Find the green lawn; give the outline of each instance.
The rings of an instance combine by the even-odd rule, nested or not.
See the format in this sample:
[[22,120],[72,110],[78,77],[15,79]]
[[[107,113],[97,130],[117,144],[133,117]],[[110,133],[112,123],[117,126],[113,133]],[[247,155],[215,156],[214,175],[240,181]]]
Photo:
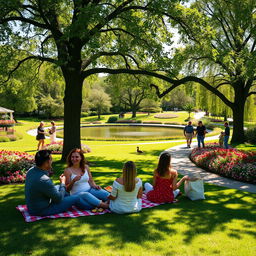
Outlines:
[[[184,111],[176,111],[178,112],[172,111],[167,111],[169,112],[164,112],[164,113],[176,115],[178,117],[162,119],[161,118],[157,118],[153,117],[158,113],[151,113],[150,115],[146,114],[140,114],[142,113],[137,114],[136,118],[132,118],[132,115],[130,114],[125,114],[125,118],[123,119],[132,120],[151,121],[158,121],[163,123],[168,122],[176,123],[185,124],[188,117],[188,113]],[[84,122],[90,122],[99,121],[97,116],[87,116],[89,117],[85,117],[81,118],[81,121]],[[114,116],[118,117],[118,114],[113,114],[109,115],[102,115],[100,121],[103,122],[107,122],[107,121],[110,116]],[[191,118],[193,118],[194,114],[195,113],[191,113]]]
[[[18,204],[24,204],[24,185],[7,185],[1,186],[0,195],[1,223],[0,227],[1,235],[0,244],[1,256],[9,255],[13,256],[34,255],[52,256],[103,255],[153,255],[202,256],[206,255],[235,256],[254,256],[256,248],[256,231],[255,227],[256,221],[255,194],[205,184],[206,200],[193,202],[182,196],[178,204],[168,204],[149,209],[144,209],[139,213],[127,215],[108,214],[101,216],[95,216],[52,220],[48,219],[32,223],[25,223],[21,215],[15,208]],[[128,160],[136,161],[139,176],[144,182],[151,181],[153,171],[156,166],[159,153],[165,149],[175,145],[175,143],[165,144],[150,144],[142,145],[141,149],[145,152],[142,156],[136,153],[136,145],[116,145],[126,143],[100,142],[92,141],[87,143],[92,149],[92,153],[85,155],[91,164],[91,169],[96,182],[102,186],[111,184],[115,178],[120,174],[123,163]],[[33,154],[36,146],[36,139],[24,133],[28,128],[36,126],[37,123],[26,121],[25,125],[16,128],[25,135],[21,141],[0,144],[1,149],[26,151]],[[54,156],[55,182],[65,167],[65,163],[59,162],[60,156]]]

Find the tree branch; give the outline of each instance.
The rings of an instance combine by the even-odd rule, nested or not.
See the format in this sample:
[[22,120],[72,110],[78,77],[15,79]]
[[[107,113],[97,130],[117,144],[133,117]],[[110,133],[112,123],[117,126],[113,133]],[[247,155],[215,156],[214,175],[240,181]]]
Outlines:
[[46,24],[37,22],[34,20],[29,19],[24,17],[17,17],[13,16],[13,17],[4,18],[0,20],[0,24],[6,23],[12,21],[19,21],[33,25],[40,28],[49,29],[49,28]]
[[253,91],[249,93],[248,92],[247,97],[248,97],[252,95],[256,95],[256,91]]
[[[188,82],[195,82],[200,84],[220,98],[226,105],[232,108],[233,108],[234,103],[228,100],[228,98],[223,94],[204,80],[200,78],[192,76],[187,76],[181,79],[177,80],[175,80],[171,78],[164,75],[149,71],[145,70],[120,69],[99,68],[95,68],[83,72],[83,74],[84,78],[93,74],[101,73],[116,74],[123,74],[121,73],[130,74],[137,74],[141,75],[152,76],[163,80],[168,82],[172,84],[172,86],[166,90],[164,92],[160,93],[159,88],[156,92],[159,98],[161,98],[167,94],[172,90],[178,86],[182,84],[186,84]],[[152,87],[157,88],[157,85]]]
[[88,59],[83,61],[82,66],[82,70],[85,70],[86,66],[87,67],[94,61],[100,57],[105,56],[120,56],[124,59],[126,66],[126,68],[131,68],[126,57],[128,57],[132,59],[138,68],[140,68],[139,65],[138,61],[131,55],[129,54],[124,54],[120,52],[100,52],[95,54]]
[[29,60],[36,59],[34,60],[39,60],[43,62],[46,61],[56,64],[56,60],[50,58],[39,56],[31,56],[27,57],[19,61],[17,65],[16,65],[14,69],[13,69],[9,72],[8,77],[4,82],[5,83],[9,81],[13,73],[24,63]]

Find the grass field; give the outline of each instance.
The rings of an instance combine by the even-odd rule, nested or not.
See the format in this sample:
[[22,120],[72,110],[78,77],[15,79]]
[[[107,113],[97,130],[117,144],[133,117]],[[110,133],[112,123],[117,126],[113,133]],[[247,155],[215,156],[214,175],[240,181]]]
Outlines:
[[[132,120],[151,121],[157,121],[165,123],[165,122],[182,123],[180,124],[184,123],[185,124],[188,117],[188,113],[184,111],[179,111],[177,112],[171,111],[167,112],[163,112],[169,114],[177,115],[177,117],[171,118],[161,119],[163,118],[155,118],[156,113],[151,113],[150,115],[142,113],[138,113],[136,117],[137,118],[132,118],[132,115],[130,114],[125,114],[125,115],[124,119],[128,120]],[[84,122],[92,122],[96,121],[107,122],[107,121],[110,116],[114,116],[118,117],[118,114],[113,114],[109,115],[102,115],[100,120],[99,121],[97,116],[90,116],[81,118],[81,121]],[[193,118],[194,114],[192,112],[191,114],[191,118]]]
[[[94,216],[69,219],[58,219],[54,220],[48,219],[32,223],[25,223],[21,215],[15,208],[19,204],[24,204],[24,185],[7,185],[1,186],[0,195],[0,209],[1,215],[0,232],[1,236],[0,243],[0,256],[17,256],[32,255],[53,256],[102,255],[106,256],[115,255],[132,255],[199,256],[209,255],[230,256],[254,256],[256,249],[256,210],[255,206],[256,200],[255,194],[225,188],[205,183],[206,200],[193,202],[182,196],[179,203],[163,205],[155,208],[143,210],[139,213],[127,215],[108,214],[101,216]],[[147,144],[140,146],[145,153],[141,155],[136,154],[136,145],[119,145],[123,144],[131,144],[131,142],[103,142],[91,141],[86,143],[91,147],[92,153],[85,155],[91,164],[91,171],[97,183],[102,186],[111,184],[115,178],[120,175],[123,163],[128,160],[132,160],[136,163],[139,177],[145,182],[151,182],[153,170],[156,166],[159,154],[166,149],[178,143],[162,144]],[[25,151],[34,154],[36,146],[35,138],[26,134],[26,130],[37,126],[37,122],[22,120],[23,125],[15,128],[23,134],[23,139],[15,142],[0,143],[1,149]],[[54,167],[55,173],[53,179],[57,182],[59,176],[65,167],[65,163],[59,162],[60,156],[54,155]]]

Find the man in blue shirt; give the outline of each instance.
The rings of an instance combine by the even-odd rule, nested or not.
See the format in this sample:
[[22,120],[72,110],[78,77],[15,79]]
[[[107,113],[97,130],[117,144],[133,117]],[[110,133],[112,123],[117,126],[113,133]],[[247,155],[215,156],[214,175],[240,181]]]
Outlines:
[[49,178],[48,173],[52,168],[52,162],[51,151],[47,150],[42,150],[37,152],[35,156],[35,160],[36,166],[31,168],[28,172],[26,176],[25,189],[25,197],[28,210],[31,215],[45,216],[49,215],[56,214],[67,211],[73,205],[81,209],[89,209],[92,207],[90,205],[78,196],[74,195],[65,197],[66,190],[65,187],[65,176],[63,175],[60,176],[60,185],[58,189],[54,185],[51,179]]
[[225,133],[224,138],[224,145],[225,149],[228,149],[229,148],[228,143],[229,138],[230,134],[230,130],[228,122],[225,122],[224,124],[225,128],[225,132],[223,133]]
[[190,148],[191,146],[192,139],[194,135],[194,130],[192,124],[192,123],[193,122],[189,121],[187,126],[185,126],[184,131],[184,136],[186,137],[187,143],[187,147]]

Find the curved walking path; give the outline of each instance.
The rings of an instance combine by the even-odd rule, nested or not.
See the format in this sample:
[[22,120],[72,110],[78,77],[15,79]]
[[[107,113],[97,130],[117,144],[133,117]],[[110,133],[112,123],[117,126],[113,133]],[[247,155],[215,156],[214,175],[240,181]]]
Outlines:
[[[182,144],[184,145],[180,145],[172,147],[166,150],[172,154],[172,166],[182,175],[191,175],[198,174],[202,177],[205,182],[224,187],[236,189],[248,192],[255,193],[256,193],[256,185],[237,181],[223,177],[220,176],[216,174],[208,172],[198,167],[192,162],[190,161],[189,156],[191,149],[187,148],[187,144]],[[193,141],[192,146],[192,147],[196,147],[198,145],[194,142]]]

